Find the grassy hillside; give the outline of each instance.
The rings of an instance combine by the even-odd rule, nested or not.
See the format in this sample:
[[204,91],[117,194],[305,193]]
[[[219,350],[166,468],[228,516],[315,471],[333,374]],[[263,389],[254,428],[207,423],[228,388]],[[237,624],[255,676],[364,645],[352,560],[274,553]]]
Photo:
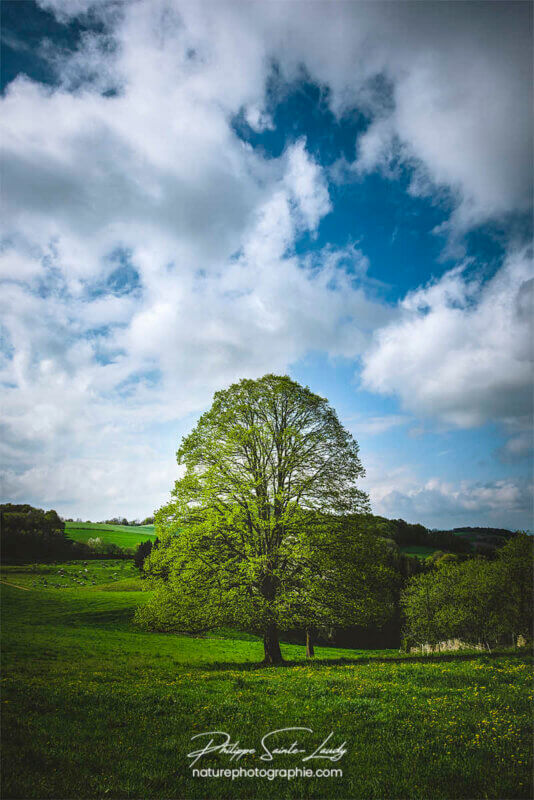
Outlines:
[[485,543],[485,542],[502,544],[509,538],[505,534],[493,533],[490,528],[486,531],[485,529],[480,529],[475,531],[471,530],[454,530],[454,534],[473,543],[474,542],[480,542]]
[[133,590],[142,591],[143,582],[139,571],[130,560],[91,560],[84,561],[74,561],[58,563],[17,565],[2,565],[0,572],[2,582],[28,589],[56,589],[83,588],[93,590],[109,589],[127,591]]
[[87,542],[89,538],[101,538],[104,543],[113,543],[126,548],[135,548],[139,542],[157,538],[156,536],[153,525],[137,526],[126,526],[110,524],[96,523],[88,523],[66,522],[65,527],[66,535],[73,540],[81,542]]
[[[23,588],[3,584],[3,796],[7,798],[140,798],[398,798],[529,798],[531,738],[530,720],[531,672],[526,657],[474,655],[467,660],[416,658],[392,661],[399,653],[384,650],[377,661],[369,661],[370,652],[317,648],[317,662],[305,663],[303,647],[283,644],[283,655],[294,663],[280,668],[258,668],[263,646],[257,637],[221,632],[209,638],[147,633],[134,628],[131,619],[136,605],[146,601],[148,592],[107,590],[133,578],[114,563],[88,565],[96,584],[79,577],[79,563],[55,566],[71,576],[60,589],[31,585],[49,573],[20,567],[2,571],[2,580]],[[310,752],[332,731],[335,747],[345,741],[348,753],[337,763],[314,761],[302,764],[296,755],[279,755],[275,763],[261,762],[257,755],[247,755],[237,764],[221,754],[206,756],[197,767],[274,767],[341,768],[342,776],[267,780],[262,778],[204,779],[193,777],[187,755],[194,747],[190,737],[207,730],[225,730],[244,747],[259,748],[262,735],[288,726],[305,726],[314,732],[298,731],[278,741],[288,747],[295,738]]]
[[[476,545],[482,545],[493,548],[501,546],[507,541],[512,534],[508,531],[497,532],[493,529],[487,529],[482,528],[475,530],[466,530],[456,529],[442,533],[451,534],[470,543],[471,547],[471,553],[476,553]],[[440,546],[436,546],[417,544],[409,544],[400,546],[400,551],[408,555],[413,555],[424,559],[438,551],[442,551],[447,552],[449,549],[446,544]]]

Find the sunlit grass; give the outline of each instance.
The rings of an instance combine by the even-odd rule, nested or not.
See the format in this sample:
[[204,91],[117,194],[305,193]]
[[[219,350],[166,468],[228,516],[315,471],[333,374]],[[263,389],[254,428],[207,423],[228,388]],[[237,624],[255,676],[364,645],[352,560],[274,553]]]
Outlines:
[[[135,606],[146,599],[147,593],[75,588],[22,590],[3,586],[3,694],[4,798],[19,797],[304,798],[529,798],[530,780],[532,673],[526,657],[477,655],[470,660],[393,662],[394,651],[384,652],[382,661],[368,661],[369,652],[317,648],[318,663],[305,662],[303,646],[283,644],[284,657],[294,662],[289,666],[271,669],[256,666],[263,656],[262,642],[254,636],[223,631],[204,638],[142,632],[130,623]],[[258,747],[262,734],[286,726],[312,727],[315,743],[332,730],[337,742],[347,741],[348,754],[336,765],[343,769],[343,778],[282,780],[203,780],[192,778],[187,757],[194,733],[217,729],[227,731],[245,746]],[[228,765],[222,756],[212,756],[204,766]],[[275,766],[295,766],[295,756],[285,756]],[[358,662],[338,663],[340,658],[358,657]],[[260,762],[248,756],[247,767]]]
[[154,540],[156,536],[153,525],[139,526],[124,526],[111,524],[97,523],[71,523],[67,522],[65,525],[65,532],[67,536],[75,541],[85,543],[91,538],[100,538],[104,544],[116,544],[124,548],[135,548],[141,541]]
[[0,578],[3,582],[34,589],[51,589],[90,588],[94,587],[115,589],[120,586],[125,590],[135,589],[142,591],[142,583],[139,570],[135,567],[132,560],[120,559],[89,559],[85,561],[56,562],[47,564],[3,565],[0,569]]

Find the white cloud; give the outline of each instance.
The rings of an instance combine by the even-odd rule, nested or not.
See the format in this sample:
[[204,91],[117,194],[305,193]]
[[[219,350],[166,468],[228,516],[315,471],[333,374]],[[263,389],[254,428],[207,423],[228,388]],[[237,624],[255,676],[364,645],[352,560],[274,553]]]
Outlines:
[[[500,527],[511,529],[532,529],[534,486],[531,480],[514,477],[480,480],[474,478],[445,480],[438,477],[423,477],[428,465],[419,463],[415,466],[406,461],[402,452],[395,448],[384,453],[370,451],[364,454],[366,476],[362,483],[363,488],[369,493],[373,513],[390,518],[402,518],[409,522],[423,524],[430,528],[450,528],[463,526]],[[431,476],[437,462],[433,456],[433,466],[429,468]]]
[[[130,6],[114,30],[120,47],[105,59],[106,80],[111,74],[121,91],[113,97],[101,96],[98,80],[74,91],[76,69],[83,73],[99,51],[92,44],[65,65],[63,85],[52,90],[18,78],[2,100],[5,187],[4,244],[1,261],[8,349],[0,374],[3,385],[3,494],[49,498],[77,498],[84,508],[101,508],[111,491],[123,498],[121,508],[143,496],[149,514],[162,493],[155,491],[158,455],[151,453],[142,469],[132,468],[146,486],[119,477],[118,459],[128,475],[137,456],[136,439],[147,440],[153,420],[165,425],[205,406],[215,390],[241,377],[283,371],[311,348],[351,357],[363,350],[375,325],[390,318],[388,310],[369,300],[346,271],[353,264],[361,275],[364,256],[352,248],[337,252],[328,248],[305,260],[292,252],[299,234],[314,231],[331,206],[323,170],[310,156],[302,139],[270,161],[246,146],[231,129],[231,116],[264,92],[264,67],[242,71],[232,49],[237,39],[245,63],[249,46],[260,52],[261,44],[250,42],[245,29],[217,30],[205,10],[188,7],[180,18],[162,2]],[[106,283],[119,262],[111,254],[120,251],[138,278],[135,290],[116,293]],[[77,481],[85,469],[88,481]]]
[[382,434],[396,427],[403,426],[409,423],[411,418],[407,415],[391,414],[386,416],[356,417],[349,417],[346,421],[350,423],[356,430],[358,435],[362,434],[371,436]]
[[457,485],[433,479],[422,486],[415,487],[405,491],[394,490],[383,496],[378,504],[378,510],[388,517],[403,518],[410,522],[421,522],[429,527],[438,527],[445,524],[449,527],[470,526],[492,526],[513,529],[524,526],[532,517],[534,486],[526,482],[510,479],[492,481],[484,483],[462,482]]
[[63,515],[93,520],[123,515],[130,519],[146,517],[168,500],[169,491],[179,475],[173,454],[121,447],[114,460],[103,458],[71,457],[67,463],[61,462],[52,466],[45,464],[30,467],[21,474],[9,469],[3,476],[3,492],[13,502],[27,502],[30,497],[43,508],[54,508]]
[[302,227],[307,230],[315,231],[321,219],[332,210],[327,186],[320,167],[308,158],[305,148],[305,141],[301,140],[289,150],[288,169],[285,178],[285,182],[296,205],[302,222]]
[[[117,60],[118,70],[129,83],[132,73],[145,72],[137,81],[144,86],[154,85],[154,79],[173,96],[172,67],[188,68],[187,86],[205,98],[215,89],[221,106],[236,111],[241,103],[252,126],[260,129],[270,124],[265,108],[264,82],[272,59],[288,79],[299,77],[303,65],[313,79],[328,87],[330,107],[338,114],[354,106],[366,109],[375,120],[358,144],[357,169],[369,170],[388,162],[394,141],[398,139],[397,157],[418,167],[419,175],[413,190],[442,185],[449,188],[458,201],[453,223],[461,229],[516,211],[528,211],[532,201],[532,100],[530,90],[532,59],[528,3],[491,2],[474,6],[465,3],[369,2],[339,4],[333,14],[330,2],[284,4],[219,2],[215,4],[154,2],[138,3],[128,9],[118,35],[122,51]],[[59,14],[75,16],[91,6],[109,18],[112,13],[103,3],[65,0],[42,0],[42,4]],[[156,58],[151,46],[156,32],[160,51]],[[86,60],[94,59],[94,48],[86,47]],[[145,137],[145,127],[140,125],[139,135]]]
[[503,462],[513,462],[532,455],[534,447],[534,433],[532,429],[532,425],[528,425],[527,429],[513,435],[505,443],[498,451],[498,455]]
[[[232,129],[232,119],[241,112],[256,131],[272,127],[265,87],[274,61],[288,81],[301,76],[303,64],[312,78],[329,87],[328,101],[337,114],[359,102],[376,120],[359,146],[359,169],[368,170],[399,157],[417,166],[419,179],[449,186],[456,195],[459,227],[526,207],[529,113],[524,98],[525,35],[518,12],[502,16],[499,4],[487,4],[472,21],[465,5],[456,3],[453,18],[443,4],[340,4],[333,15],[330,4],[271,4],[144,2],[119,4],[81,0],[41,0],[63,19],[91,10],[103,16],[114,46],[94,34],[87,35],[74,55],[43,52],[55,65],[60,86],[49,88],[19,77],[0,100],[3,135],[4,242],[0,256],[7,345],[1,365],[7,491],[65,493],[92,507],[106,491],[131,499],[141,496],[144,473],[148,506],[156,503],[159,452],[146,455],[146,469],[129,485],[114,468],[117,458],[130,465],[137,458],[136,443],[152,420],[169,423],[203,407],[214,390],[242,376],[282,370],[312,349],[352,358],[367,351],[372,333],[398,313],[369,298],[365,291],[365,256],[353,248],[327,249],[305,258],[294,253],[298,237],[306,231],[312,238],[332,206],[324,171],[300,139],[274,160],[244,144]],[[378,390],[399,392],[408,407],[468,425],[510,412],[510,397],[524,414],[524,367],[523,268],[512,259],[490,288],[468,284],[458,272],[405,301],[401,322],[386,328],[366,363],[366,380]],[[115,293],[107,285],[120,249],[139,278],[136,290]],[[84,485],[80,451],[91,461],[89,486]],[[454,359],[439,347],[441,336],[450,334]],[[424,371],[439,364],[435,387]],[[402,338],[404,350],[387,339],[392,332]],[[404,379],[414,380],[413,399],[405,387]],[[410,352],[415,367],[406,362],[402,352]],[[491,95],[491,107],[478,108]]]
[[364,357],[363,382],[367,388],[384,393],[397,393],[405,408],[419,414],[437,417],[450,424],[469,427],[493,420],[508,424],[527,424],[532,408],[533,353],[532,348],[532,308],[533,268],[529,252],[524,250],[509,256],[505,264],[489,282],[467,278],[460,269],[455,269],[425,288],[409,293],[401,304],[402,316],[377,332],[374,344]]
[[357,169],[363,172],[388,165],[394,157],[417,168],[411,191],[430,195],[439,186],[449,189],[457,205],[451,223],[453,229],[461,232],[482,222],[498,219],[514,211],[527,212],[532,204],[532,102],[528,87],[532,70],[532,56],[526,5],[494,2],[473,6],[455,3],[404,3],[393,5],[377,4],[371,26],[374,32],[380,29],[380,44],[373,42],[373,68],[388,76],[392,100],[384,107],[381,94],[375,102],[377,112],[372,125],[358,141]]

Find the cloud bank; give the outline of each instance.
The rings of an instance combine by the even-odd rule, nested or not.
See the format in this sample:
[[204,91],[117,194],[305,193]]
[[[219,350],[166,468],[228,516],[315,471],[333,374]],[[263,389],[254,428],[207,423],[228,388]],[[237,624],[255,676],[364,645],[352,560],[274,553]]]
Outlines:
[[488,282],[467,278],[460,267],[450,272],[441,279],[408,294],[400,306],[401,316],[376,333],[374,343],[364,356],[363,382],[371,390],[399,395],[406,408],[423,415],[435,415],[460,428],[479,425],[491,420],[499,420],[510,425],[531,424],[533,343],[532,330],[534,287],[531,254],[526,250],[510,255],[498,273]]

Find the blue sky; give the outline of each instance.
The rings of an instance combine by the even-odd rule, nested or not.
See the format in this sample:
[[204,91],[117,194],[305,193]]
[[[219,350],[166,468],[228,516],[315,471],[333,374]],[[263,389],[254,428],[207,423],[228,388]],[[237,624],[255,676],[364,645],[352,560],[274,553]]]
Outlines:
[[266,3],[147,1],[125,4],[99,0],[19,0],[3,3],[2,154],[4,216],[0,254],[5,312],[1,323],[2,443],[2,495],[5,500],[32,502],[74,517],[147,516],[164,501],[178,472],[173,457],[181,435],[189,431],[215,391],[240,378],[286,372],[329,399],[360,444],[373,511],[436,527],[483,525],[532,528],[532,131],[530,9],[529,3]]

